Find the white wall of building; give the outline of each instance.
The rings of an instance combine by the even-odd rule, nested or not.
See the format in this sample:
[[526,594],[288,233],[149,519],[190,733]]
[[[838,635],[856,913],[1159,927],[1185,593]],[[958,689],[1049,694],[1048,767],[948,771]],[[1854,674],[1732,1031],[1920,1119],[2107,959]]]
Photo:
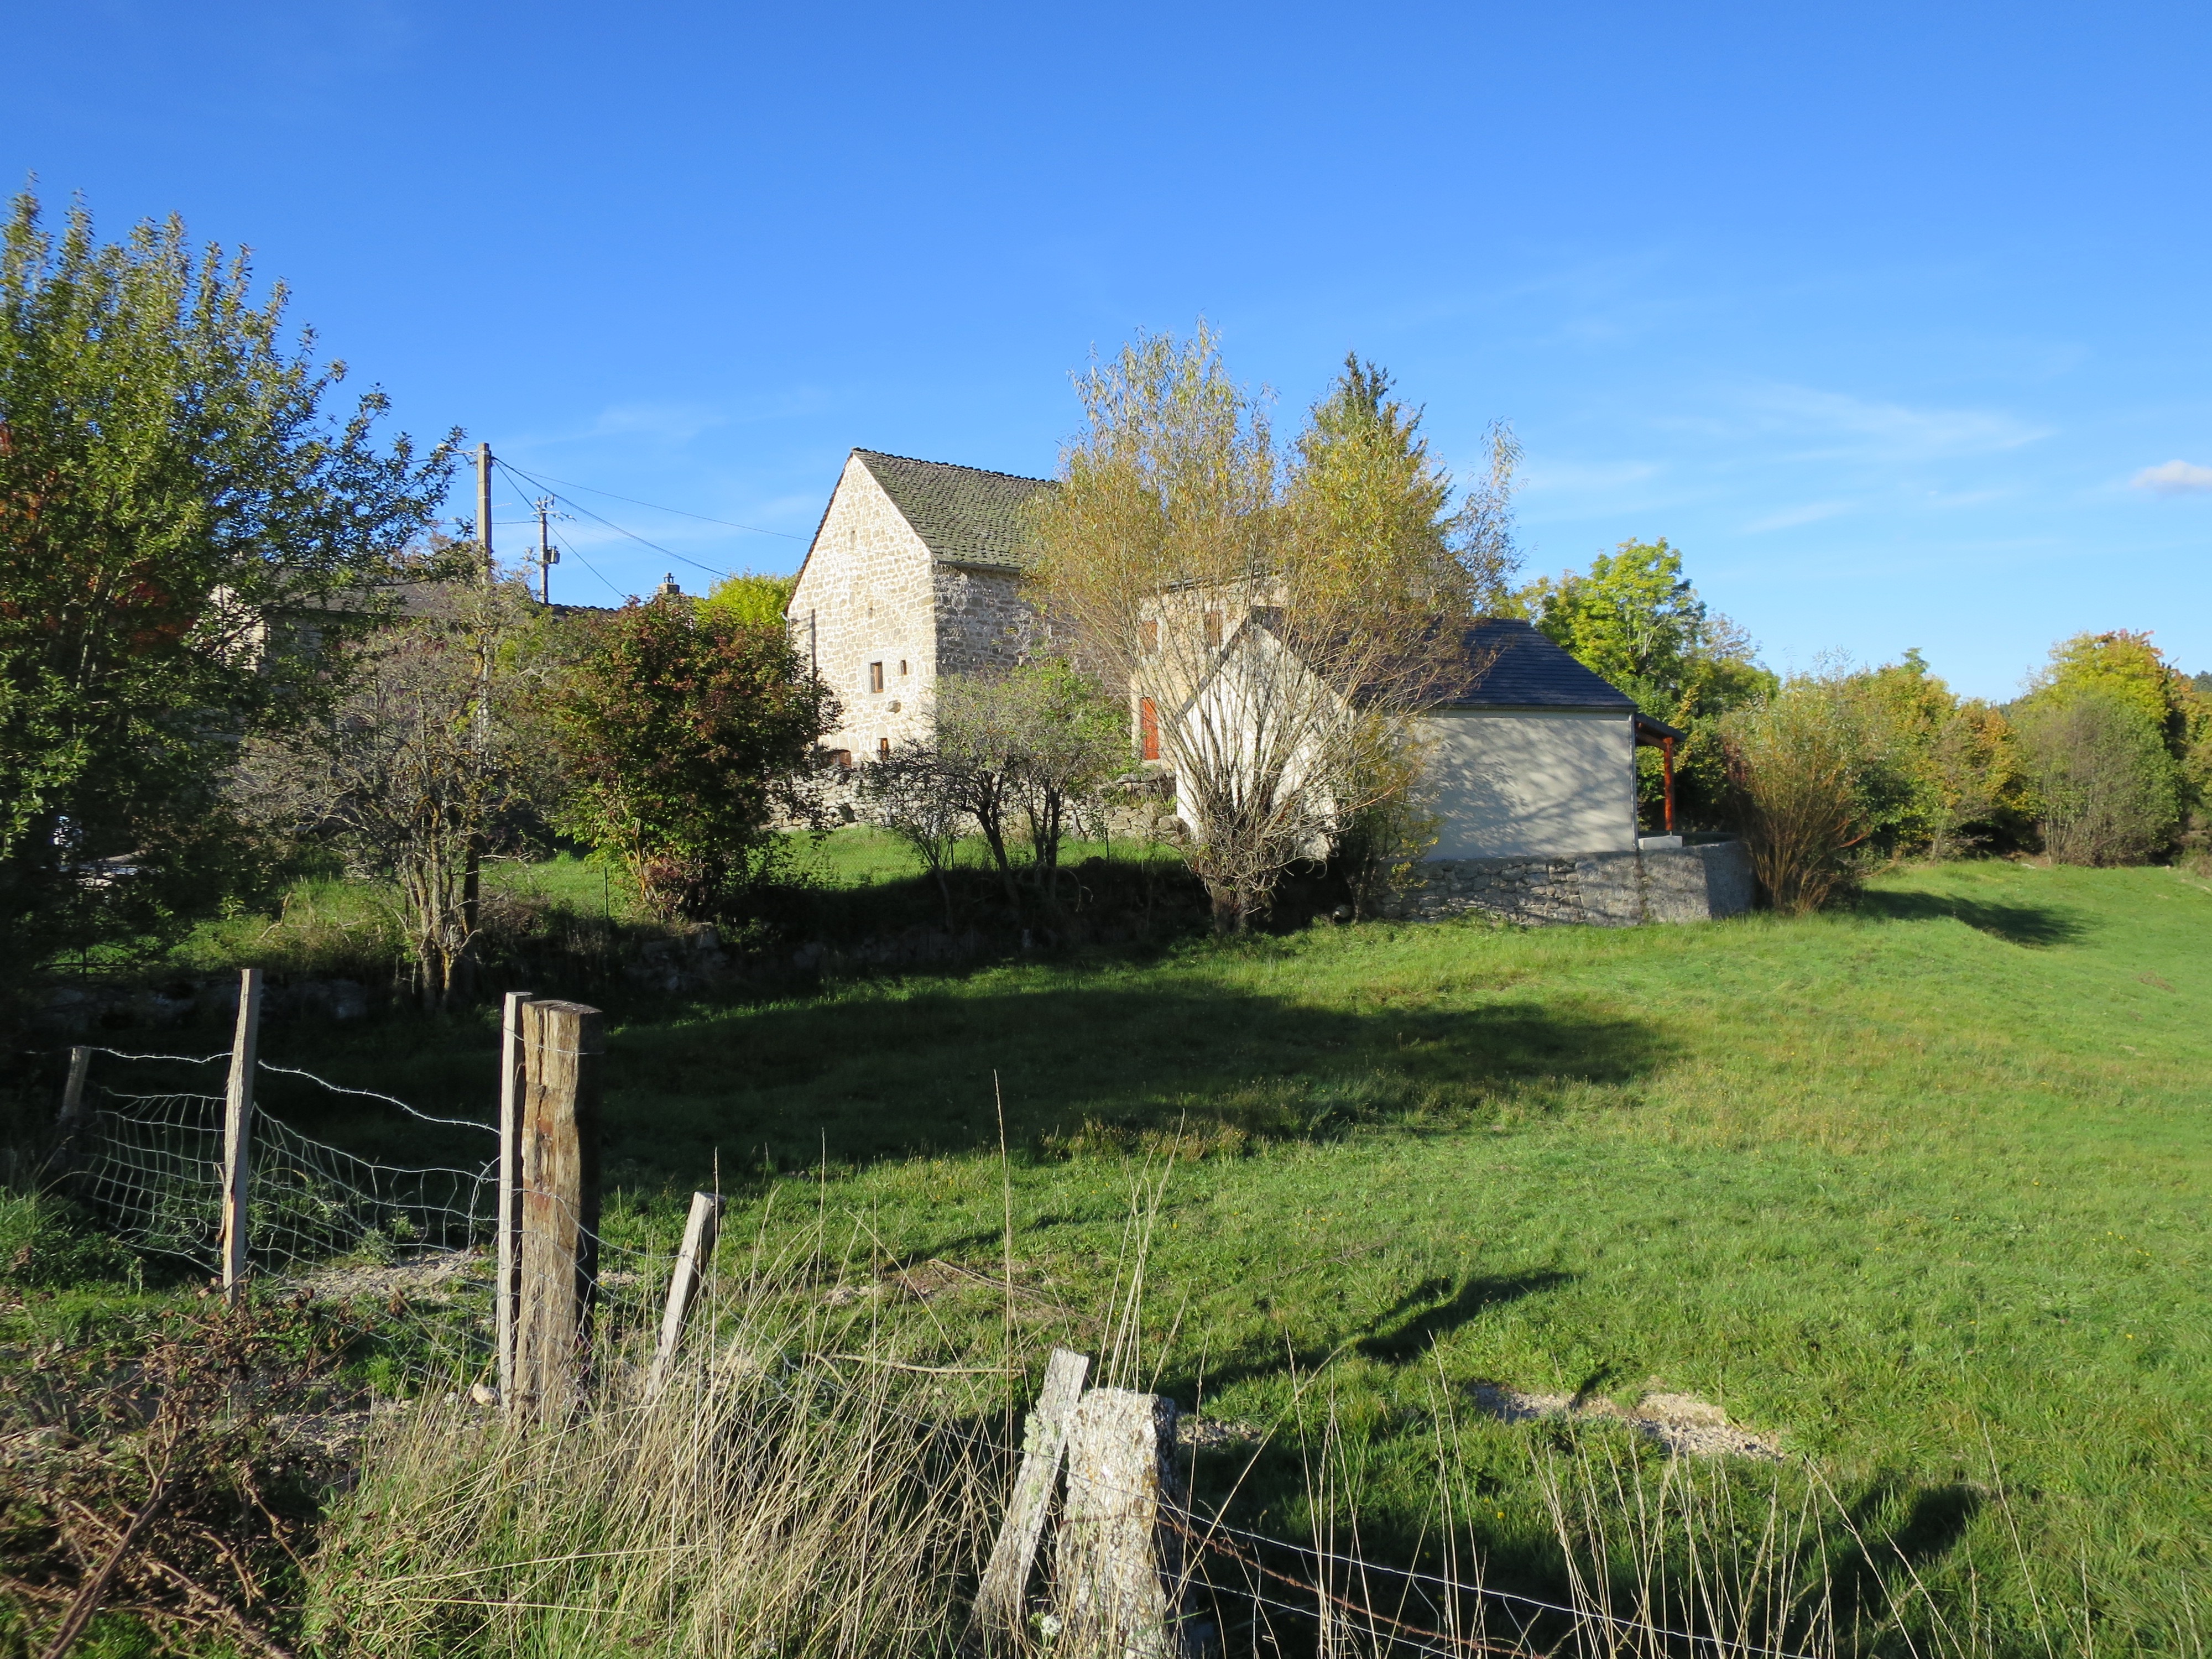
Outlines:
[[1634,732],[1632,715],[1568,711],[1446,710],[1423,716],[1419,732],[1430,753],[1424,781],[1427,805],[1439,818],[1439,840],[1428,856],[1437,859],[1574,855],[1636,848]]

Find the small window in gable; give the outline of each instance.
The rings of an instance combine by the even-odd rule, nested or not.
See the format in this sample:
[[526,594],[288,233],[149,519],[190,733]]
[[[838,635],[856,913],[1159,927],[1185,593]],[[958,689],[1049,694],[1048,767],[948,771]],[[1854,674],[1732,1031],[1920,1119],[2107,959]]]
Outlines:
[[869,690],[873,693],[881,693],[885,688],[884,665],[880,660],[869,664]]
[[1158,651],[1158,626],[1156,622],[1147,621],[1140,624],[1140,648],[1143,655],[1149,656],[1156,654]]
[[1209,611],[1204,614],[1203,623],[1205,644],[1209,648],[1218,648],[1222,642],[1223,623],[1222,614],[1218,611]]

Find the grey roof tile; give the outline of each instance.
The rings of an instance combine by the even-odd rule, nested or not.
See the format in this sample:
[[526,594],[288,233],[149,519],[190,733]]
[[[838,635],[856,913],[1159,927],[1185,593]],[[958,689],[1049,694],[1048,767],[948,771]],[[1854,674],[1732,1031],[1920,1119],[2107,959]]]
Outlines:
[[1024,532],[1023,507],[1038,491],[1056,487],[1049,481],[857,449],[855,453],[937,559],[1018,568]]
[[1633,701],[1522,619],[1485,617],[1466,631],[1465,673],[1444,685],[1435,706],[1463,707],[1576,708],[1631,714],[1637,708]]

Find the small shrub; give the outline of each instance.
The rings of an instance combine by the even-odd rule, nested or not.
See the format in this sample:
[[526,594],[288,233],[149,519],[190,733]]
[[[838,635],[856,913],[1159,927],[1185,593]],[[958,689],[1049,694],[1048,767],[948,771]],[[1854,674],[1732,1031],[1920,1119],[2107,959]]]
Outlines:
[[1840,674],[1825,674],[1792,678],[1778,693],[1729,716],[1723,727],[1729,789],[1759,884],[1774,908],[1786,915],[1799,915],[1829,904],[1856,884],[1859,850],[1905,785],[1893,763],[1887,742]]
[[101,1232],[77,1206],[50,1194],[0,1194],[0,1281],[20,1288],[56,1290],[84,1284],[129,1282],[138,1267],[137,1258],[124,1245]]

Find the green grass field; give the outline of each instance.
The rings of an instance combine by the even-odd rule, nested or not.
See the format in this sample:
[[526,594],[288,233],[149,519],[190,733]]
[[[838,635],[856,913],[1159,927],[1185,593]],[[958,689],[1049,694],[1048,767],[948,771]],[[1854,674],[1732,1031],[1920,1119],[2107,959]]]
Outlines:
[[[2212,1565],[2212,1326],[2206,1311],[2212,1167],[2205,1113],[2212,884],[2178,868],[2094,872],[1983,862],[1886,874],[1854,911],[1625,932],[1370,925],[1110,957],[849,982],[805,1000],[692,1011],[616,1028],[607,1062],[607,1160],[627,1231],[667,1231],[689,1188],[719,1176],[736,1198],[726,1249],[829,1221],[878,1272],[937,1258],[997,1275],[1009,1202],[1024,1361],[1056,1339],[1092,1342],[1125,1247],[1133,1184],[1165,1175],[1147,1266],[1146,1370],[1188,1407],[1271,1428],[1330,1400],[1346,1432],[1370,1547],[1409,1553],[1434,1498],[1434,1424],[1449,1406],[1481,1503],[1468,1520],[1502,1572],[1541,1581],[1548,1534],[1531,1457],[1551,1430],[1492,1422],[1467,1409],[1474,1382],[1632,1398],[1650,1386],[1701,1395],[1810,1463],[1869,1534],[2006,1649],[2042,1652],[2035,1601],[2088,1611],[2097,1645],[2183,1650]],[[297,1033],[321,1069],[442,1109],[482,1112],[490,1073],[487,1030]],[[1002,1297],[958,1279],[907,1312],[939,1325],[948,1353],[1001,1341]],[[1306,1525],[1304,1475],[1287,1450],[1255,1472],[1243,1511],[1278,1531]],[[887,848],[840,852],[892,879]]]

